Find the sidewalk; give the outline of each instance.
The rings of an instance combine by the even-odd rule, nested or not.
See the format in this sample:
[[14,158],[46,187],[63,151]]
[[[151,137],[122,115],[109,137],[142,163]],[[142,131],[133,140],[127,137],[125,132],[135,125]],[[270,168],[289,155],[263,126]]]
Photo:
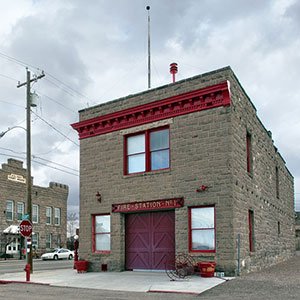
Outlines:
[[[171,281],[164,272],[132,272],[128,271],[122,272],[91,272],[78,274],[76,270],[70,269],[62,269],[58,270],[36,271],[31,275],[31,283],[48,284],[52,286],[69,287],[96,289],[120,291],[137,292],[170,292],[195,294],[199,294],[224,282],[224,280],[217,278],[205,278],[195,275],[183,280]],[[25,272],[20,273],[8,273],[0,275],[0,281],[16,282],[22,282],[26,283],[25,278]]]

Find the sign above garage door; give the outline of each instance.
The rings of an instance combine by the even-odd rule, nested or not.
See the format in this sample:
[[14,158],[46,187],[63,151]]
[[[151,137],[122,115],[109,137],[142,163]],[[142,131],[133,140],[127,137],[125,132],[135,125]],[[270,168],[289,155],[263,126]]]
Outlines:
[[183,198],[177,198],[173,199],[170,199],[158,200],[139,202],[123,203],[117,204],[112,204],[112,211],[113,213],[128,212],[145,211],[154,210],[158,210],[176,208],[180,208],[184,206],[184,202]]

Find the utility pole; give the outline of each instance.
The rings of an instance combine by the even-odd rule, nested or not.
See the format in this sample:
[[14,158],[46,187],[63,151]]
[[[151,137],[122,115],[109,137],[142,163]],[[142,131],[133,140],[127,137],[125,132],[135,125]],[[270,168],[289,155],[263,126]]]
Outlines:
[[[26,151],[27,163],[26,184],[26,188],[27,208],[27,213],[29,216],[29,220],[32,224],[32,206],[31,189],[32,185],[31,180],[31,97],[30,86],[31,82],[36,81],[42,78],[46,75],[43,73],[35,78],[31,79],[30,71],[26,67],[27,78],[26,82],[17,85],[17,88],[21,87],[26,85],[27,90],[26,97],[26,125],[27,123],[26,130],[26,136],[27,134],[26,143]],[[27,253],[27,264],[31,264],[30,265],[31,274],[33,272],[32,253],[32,245],[30,242],[29,249],[29,253]]]

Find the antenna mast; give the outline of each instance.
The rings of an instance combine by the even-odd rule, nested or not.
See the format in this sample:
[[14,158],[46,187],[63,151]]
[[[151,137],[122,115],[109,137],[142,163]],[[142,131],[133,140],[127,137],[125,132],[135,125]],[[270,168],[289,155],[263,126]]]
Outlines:
[[151,68],[150,51],[150,6],[147,6],[146,9],[148,12],[148,87],[150,90],[151,86]]

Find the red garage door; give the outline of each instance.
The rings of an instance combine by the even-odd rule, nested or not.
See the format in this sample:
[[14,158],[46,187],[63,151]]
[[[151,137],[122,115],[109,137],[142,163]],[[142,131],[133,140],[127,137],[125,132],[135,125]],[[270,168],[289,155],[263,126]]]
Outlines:
[[161,270],[165,269],[165,263],[168,259],[168,264],[174,260],[175,252],[175,215],[174,211],[167,211],[163,212],[157,212],[133,214],[128,214],[126,217],[126,269],[146,269]]

